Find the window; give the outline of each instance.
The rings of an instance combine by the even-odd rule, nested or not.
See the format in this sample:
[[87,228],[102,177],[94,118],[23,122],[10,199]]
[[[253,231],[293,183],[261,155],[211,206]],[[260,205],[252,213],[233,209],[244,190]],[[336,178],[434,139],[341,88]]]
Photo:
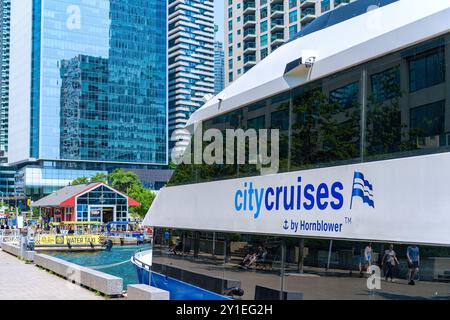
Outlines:
[[261,50],[260,52],[261,58],[261,60],[265,58],[265,56],[266,58],[268,54],[268,50],[269,49],[265,48]]
[[239,75],[242,73],[242,69],[238,69],[237,72],[238,76]]
[[233,67],[233,59],[229,59],[228,64],[229,69],[232,69]]
[[265,117],[264,115],[252,119],[248,119],[247,123],[247,127],[250,129],[260,130],[266,127],[265,124]]
[[241,29],[237,30],[237,35],[241,35],[241,30],[239,30]]
[[238,56],[237,59],[237,61],[241,61],[241,56]]
[[241,21],[241,17],[239,15],[237,18],[237,22],[240,22]]
[[297,6],[297,0],[289,0],[289,9],[291,9]]
[[232,0],[228,0],[228,5],[231,6],[232,4]]
[[336,104],[343,108],[350,108],[358,103],[359,93],[359,82],[354,82],[340,88],[334,90],[330,92],[330,101],[332,104]]
[[297,21],[297,10],[295,10],[289,13],[289,23],[293,23]]
[[232,8],[230,8],[232,7],[228,8],[228,18],[232,18],[233,14],[232,16]]
[[410,77],[409,82],[410,88],[410,92],[414,92],[426,88],[436,85],[445,81],[445,52],[443,46],[409,59],[409,73]]
[[268,23],[266,19],[264,22],[263,20],[260,24],[260,32],[262,33],[267,32],[268,28]]
[[268,36],[266,33],[265,35],[261,35],[260,38],[260,46],[267,46],[268,42]]
[[298,30],[297,25],[292,25],[294,26],[290,26],[289,29],[289,38],[291,39],[295,37],[298,32]]
[[[410,110],[411,134],[413,138],[418,138],[433,137],[441,135],[444,133],[445,123],[445,101],[439,101],[434,103],[433,103],[422,106],[417,107]],[[421,144],[428,144],[424,140]],[[440,146],[436,142],[436,146]]]
[[267,0],[260,0],[260,5],[262,6],[266,4],[267,4]]
[[267,17],[267,7],[260,9],[260,19],[263,19]]
[[240,9],[241,8],[241,4],[239,2],[237,5],[237,9]]
[[322,0],[321,5],[321,9],[322,13],[323,13],[330,10],[330,0]]
[[237,43],[237,48],[241,48],[241,43],[239,43],[241,42]]
[[372,98],[377,102],[382,102],[386,100],[391,99],[400,95],[400,71],[399,67],[395,67],[373,75],[371,77],[371,82]]
[[231,30],[232,30],[233,26],[233,22],[234,21],[230,20],[228,22],[228,29]]
[[230,33],[228,35],[228,42],[231,43],[233,42],[233,35],[234,34]]
[[228,55],[231,57],[233,54],[233,48],[231,45],[228,49]]
[[229,72],[229,82],[232,82],[233,80],[233,72]]

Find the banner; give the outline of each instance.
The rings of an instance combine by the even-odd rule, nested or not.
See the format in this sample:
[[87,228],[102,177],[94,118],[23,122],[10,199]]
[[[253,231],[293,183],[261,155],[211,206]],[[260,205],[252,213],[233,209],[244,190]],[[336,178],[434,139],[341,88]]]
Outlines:
[[97,235],[73,235],[69,236],[57,235],[40,235],[36,237],[35,246],[67,246],[69,242],[73,246],[90,246],[92,241],[92,245],[98,246],[102,245],[101,236]]
[[180,229],[318,238],[366,240],[390,242],[450,245],[450,197],[449,193],[450,169],[450,153],[407,158],[277,174],[163,188],[158,194],[143,222],[145,226],[166,227]]

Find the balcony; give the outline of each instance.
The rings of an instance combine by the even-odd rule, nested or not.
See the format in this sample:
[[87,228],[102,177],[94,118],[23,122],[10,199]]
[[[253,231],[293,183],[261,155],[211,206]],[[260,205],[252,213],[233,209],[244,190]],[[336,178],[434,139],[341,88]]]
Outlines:
[[283,18],[280,18],[276,19],[272,19],[271,22],[271,32],[280,31],[284,30],[284,20]]
[[276,4],[271,6],[271,18],[284,17],[284,8],[282,4]]
[[300,22],[303,24],[309,23],[310,22],[316,18],[316,13],[314,8],[305,8],[307,9],[302,9],[301,13],[301,17]]
[[244,38],[243,36],[244,41],[246,40],[255,39],[256,37],[256,29],[254,28],[248,28],[244,29]]
[[252,54],[253,55],[248,55],[244,56],[244,67],[246,66],[255,65],[256,63],[256,55]]
[[256,20],[254,13],[253,15],[246,15],[244,16],[243,27],[246,28],[253,26],[255,26]]
[[256,51],[256,42],[252,41],[246,41],[248,42],[244,42],[244,51],[245,53],[249,52],[253,52]]
[[256,7],[255,2],[244,2],[243,9],[243,15],[252,13],[254,14],[256,10]]
[[341,7],[339,6],[345,5],[351,2],[350,0],[334,0],[334,8]]
[[271,44],[272,46],[280,44],[283,44],[285,40],[284,39],[284,32],[276,32],[278,33],[273,33],[271,36]]
[[315,7],[316,2],[313,0],[301,0],[300,3],[300,8],[306,8]]

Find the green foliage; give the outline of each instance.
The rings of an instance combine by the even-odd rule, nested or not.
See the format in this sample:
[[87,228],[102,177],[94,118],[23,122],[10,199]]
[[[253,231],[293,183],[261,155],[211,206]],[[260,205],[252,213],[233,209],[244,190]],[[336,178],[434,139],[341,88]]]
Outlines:
[[108,180],[109,180],[111,186],[117,190],[128,194],[130,188],[134,187],[138,185],[142,187],[142,185],[138,177],[135,173],[130,171],[126,171],[123,169],[116,169],[116,170],[109,174]]
[[108,175],[104,173],[97,173],[97,174],[93,176],[90,180],[92,183],[103,182],[107,183],[108,181]]
[[82,176],[84,177],[79,177],[72,181],[71,185],[78,185],[85,184],[89,183],[89,178]]
[[148,189],[143,188],[141,184],[139,183],[140,184],[133,185],[129,190],[128,195],[138,201],[141,205],[138,207],[134,207],[130,208],[130,212],[133,213],[138,214],[140,217],[144,217],[151,205],[156,196],[156,194],[152,191]]

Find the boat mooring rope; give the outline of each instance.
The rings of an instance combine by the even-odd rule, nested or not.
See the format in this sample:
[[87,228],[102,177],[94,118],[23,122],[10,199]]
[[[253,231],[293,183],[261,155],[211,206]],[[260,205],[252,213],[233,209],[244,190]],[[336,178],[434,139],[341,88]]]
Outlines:
[[95,270],[108,268],[124,264],[130,262],[129,258],[128,260],[126,260],[122,262],[112,264],[97,266],[88,266],[88,268],[93,269]]

